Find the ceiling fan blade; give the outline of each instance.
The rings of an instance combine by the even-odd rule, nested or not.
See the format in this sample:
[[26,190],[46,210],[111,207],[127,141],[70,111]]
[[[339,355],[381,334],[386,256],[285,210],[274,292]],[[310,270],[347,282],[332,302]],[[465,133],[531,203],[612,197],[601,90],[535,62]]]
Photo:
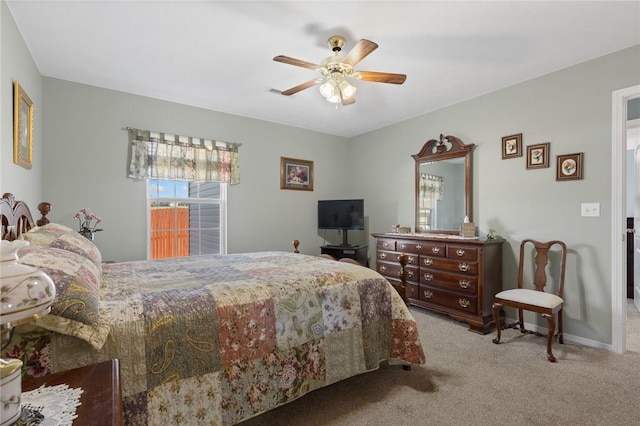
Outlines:
[[312,87],[322,81],[322,79],[314,79],[298,85],[282,92],[281,93],[282,95],[289,96],[299,92],[310,87]]
[[282,55],[280,55],[273,58],[274,61],[281,62],[287,64],[293,65],[314,70],[318,69],[321,66],[309,62],[297,59]]
[[365,39],[361,39],[351,50],[345,57],[342,62],[350,65],[354,66],[376,49],[378,48],[378,44],[374,42]]
[[358,71],[359,77],[355,78],[365,81],[368,81],[385,83],[396,84],[403,84],[405,81],[407,76],[403,74],[399,74],[379,72],[362,71]]
[[355,97],[351,96],[350,98],[346,99],[342,99],[342,105],[345,106],[351,105],[355,103]]

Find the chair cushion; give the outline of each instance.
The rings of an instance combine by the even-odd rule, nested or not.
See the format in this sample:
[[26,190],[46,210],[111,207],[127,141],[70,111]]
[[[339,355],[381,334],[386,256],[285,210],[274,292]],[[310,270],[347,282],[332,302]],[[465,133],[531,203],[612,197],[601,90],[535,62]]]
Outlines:
[[506,301],[510,301],[538,306],[550,309],[554,309],[563,303],[563,299],[556,295],[535,290],[527,289],[510,289],[499,292],[495,297]]

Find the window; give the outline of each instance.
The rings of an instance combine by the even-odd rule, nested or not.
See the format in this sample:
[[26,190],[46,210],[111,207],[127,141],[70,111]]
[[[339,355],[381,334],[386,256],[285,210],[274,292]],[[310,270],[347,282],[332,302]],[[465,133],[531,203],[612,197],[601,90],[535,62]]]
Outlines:
[[154,259],[191,256],[205,254],[226,254],[226,184],[216,182],[198,183],[192,182],[159,180],[149,179],[147,185],[147,193],[149,217],[149,233],[148,258]]

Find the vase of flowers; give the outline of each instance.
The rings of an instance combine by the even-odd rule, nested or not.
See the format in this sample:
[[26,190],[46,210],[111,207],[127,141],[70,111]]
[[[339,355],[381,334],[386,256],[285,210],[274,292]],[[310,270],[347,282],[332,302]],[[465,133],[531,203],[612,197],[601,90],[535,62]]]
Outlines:
[[89,240],[94,241],[95,233],[104,230],[100,228],[97,228],[98,224],[102,223],[102,219],[98,216],[90,212],[89,209],[84,208],[79,211],[74,217],[79,220],[79,233]]

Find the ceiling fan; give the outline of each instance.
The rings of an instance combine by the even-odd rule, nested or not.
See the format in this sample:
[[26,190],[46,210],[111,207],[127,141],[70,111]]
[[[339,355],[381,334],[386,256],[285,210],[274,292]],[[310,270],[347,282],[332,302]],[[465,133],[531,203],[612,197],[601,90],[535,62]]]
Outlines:
[[339,55],[345,44],[345,38],[337,34],[328,39],[328,45],[334,53],[323,60],[320,65],[282,55],[276,56],[272,60],[318,71],[323,76],[308,81],[281,92],[282,95],[289,96],[316,85],[320,84],[320,92],[330,103],[341,103],[346,106],[355,103],[354,95],[357,88],[348,83],[347,78],[366,81],[396,84],[404,84],[407,75],[379,72],[354,70],[354,66],[379,47],[376,43],[362,38],[346,56]]

